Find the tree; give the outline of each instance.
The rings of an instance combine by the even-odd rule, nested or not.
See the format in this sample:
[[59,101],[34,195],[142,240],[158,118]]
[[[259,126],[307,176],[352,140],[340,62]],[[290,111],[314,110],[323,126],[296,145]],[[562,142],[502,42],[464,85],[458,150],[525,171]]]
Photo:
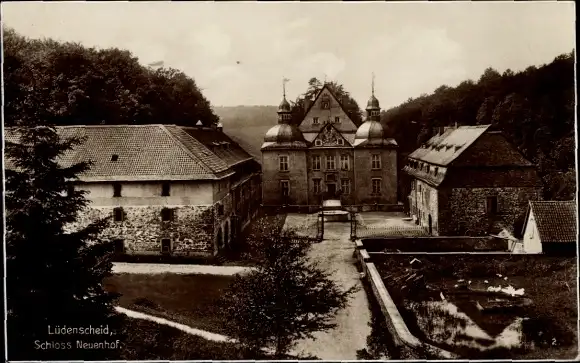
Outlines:
[[[6,142],[6,160],[13,165],[6,170],[6,256],[7,333],[10,360],[86,360],[115,358],[119,350],[109,349],[77,349],[77,339],[87,343],[122,340],[119,319],[112,305],[118,295],[104,291],[102,284],[103,279],[111,274],[112,245],[97,240],[97,236],[106,221],[98,221],[83,229],[68,232],[67,227],[78,218],[78,212],[88,205],[83,191],[71,191],[70,186],[89,165],[85,163],[63,166],[57,162],[62,154],[82,141],[76,138],[61,139],[53,127],[40,125],[33,125],[10,130],[12,135]],[[75,328],[90,326],[108,328],[109,333],[115,335],[80,334],[50,335],[60,327]]]
[[271,350],[277,358],[285,358],[298,339],[313,338],[313,332],[328,330],[335,326],[333,319],[335,313],[346,306],[349,296],[354,292],[355,287],[343,292],[330,278],[329,273],[322,271],[306,256],[312,242],[296,237],[295,233],[275,228],[272,223],[263,220],[258,223],[249,239],[259,253],[257,258],[258,266],[256,270],[244,276],[238,276],[229,289],[224,300],[224,313],[231,324],[231,332],[247,349],[257,354],[260,349]]
[[152,69],[145,67],[128,51],[115,48],[105,49],[88,48],[76,43],[60,43],[50,39],[32,40],[19,35],[11,29],[5,29],[3,39],[5,62],[4,73],[6,101],[5,118],[7,125],[15,125],[23,116],[23,100],[17,91],[21,89],[38,93],[38,100],[50,107],[51,113],[47,114],[47,120],[56,125],[99,124],[144,124],[158,123],[194,126],[200,119],[206,127],[216,124],[218,119],[193,79],[175,69]]

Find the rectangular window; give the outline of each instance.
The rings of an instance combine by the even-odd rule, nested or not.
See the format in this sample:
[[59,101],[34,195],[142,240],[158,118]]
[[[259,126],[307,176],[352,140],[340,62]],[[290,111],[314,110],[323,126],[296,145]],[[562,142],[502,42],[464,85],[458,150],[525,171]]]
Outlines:
[[170,196],[170,183],[168,182],[164,182],[162,185],[161,197],[162,196]]
[[328,101],[322,101],[321,104],[321,108],[326,110],[330,109],[330,102]]
[[120,207],[118,207],[113,209],[113,220],[116,222],[122,222],[124,219],[124,212],[122,208]]
[[350,169],[349,156],[347,155],[341,155],[341,169],[344,170],[348,170]]
[[335,156],[326,156],[326,169],[329,170],[335,170]]
[[289,195],[289,181],[285,180],[284,180],[282,181],[281,182],[281,186],[282,196],[284,197],[288,197]]
[[289,169],[288,156],[280,156],[279,159],[279,170],[282,171],[288,171]]
[[118,254],[120,254],[125,252],[124,240],[120,239],[115,239],[113,242],[114,248],[114,252]]
[[170,253],[171,251],[171,239],[165,238],[161,240],[161,252],[164,253]]
[[341,190],[343,195],[349,195],[350,193],[350,179],[342,179],[341,182]]
[[116,182],[117,183],[113,183],[113,197],[121,197],[121,193],[122,187],[120,183]]
[[312,157],[312,161],[313,167],[312,165],[313,170],[320,170],[321,168],[321,157],[317,155],[316,155]]
[[486,205],[487,213],[490,214],[494,214],[498,213],[498,200],[497,196],[490,196],[492,197],[487,197]]
[[318,139],[316,140],[315,141],[315,146],[320,146],[322,145],[322,141]]
[[163,208],[161,211],[161,217],[162,221],[166,222],[169,221],[173,221],[174,219],[174,210],[169,208]]
[[313,117],[313,124],[319,124],[319,118],[317,117]]
[[335,123],[340,123],[340,117],[336,116],[335,119]]
[[377,195],[381,193],[381,179],[379,178],[373,178],[372,181],[372,194],[373,194]]
[[381,169],[381,162],[380,155],[378,154],[373,154],[372,157],[372,162],[371,169],[376,170]]
[[320,194],[321,192],[321,179],[313,179],[313,188],[314,194]]
[[338,145],[342,146],[343,144],[344,146],[344,139],[340,138],[337,140]]

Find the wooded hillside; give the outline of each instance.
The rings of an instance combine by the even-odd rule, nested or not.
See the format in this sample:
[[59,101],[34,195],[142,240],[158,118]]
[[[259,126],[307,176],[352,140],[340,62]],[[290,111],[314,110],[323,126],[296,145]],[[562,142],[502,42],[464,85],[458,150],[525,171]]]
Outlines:
[[[526,157],[537,165],[544,184],[544,199],[568,200],[575,197],[575,168],[574,53],[557,56],[552,63],[537,67],[532,66],[520,72],[507,71],[502,74],[491,68],[486,69],[478,81],[464,81],[456,87],[441,86],[431,94],[413,98],[398,106],[382,113],[381,121],[385,125],[387,134],[397,140],[402,154],[409,153],[431,137],[433,128],[437,126],[492,124],[494,129],[502,131],[508,138]],[[401,171],[400,188],[406,189],[406,179]]]
[[199,119],[207,126],[217,122],[217,117],[211,110],[209,101],[205,98],[193,79],[175,69],[155,69],[142,66],[130,52],[116,48],[106,49],[87,48],[79,44],[57,42],[51,39],[38,40],[25,38],[11,29],[4,29],[3,45],[4,59],[5,124],[9,126],[24,123],[44,122],[59,125],[90,124],[149,124],[154,123],[188,125],[194,126]]

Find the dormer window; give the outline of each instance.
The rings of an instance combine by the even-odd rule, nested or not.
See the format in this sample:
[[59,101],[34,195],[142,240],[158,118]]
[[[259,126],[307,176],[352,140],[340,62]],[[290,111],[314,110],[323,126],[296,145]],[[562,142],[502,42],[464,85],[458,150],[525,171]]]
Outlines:
[[340,137],[337,141],[338,145],[342,146],[343,144],[344,146],[344,140],[341,138]]
[[319,124],[319,118],[317,117],[313,117],[313,124]]
[[335,123],[340,123],[340,117],[336,116],[335,119]]
[[115,162],[118,161],[118,157],[119,157],[117,154],[113,154],[111,157],[111,162]]
[[315,141],[315,146],[322,146],[322,141],[318,139],[316,140]]

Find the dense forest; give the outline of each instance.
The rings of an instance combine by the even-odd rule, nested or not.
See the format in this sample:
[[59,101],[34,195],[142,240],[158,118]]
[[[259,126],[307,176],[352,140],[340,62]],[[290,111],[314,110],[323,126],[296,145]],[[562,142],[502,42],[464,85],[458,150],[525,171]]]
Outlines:
[[[383,112],[381,120],[386,128],[386,133],[397,140],[402,155],[406,155],[431,137],[435,126],[491,124],[493,129],[502,131],[515,146],[530,160],[536,164],[545,186],[544,199],[567,200],[574,198],[576,189],[575,154],[575,97],[574,52],[557,56],[551,63],[539,67],[531,66],[520,72],[506,71],[502,74],[491,68],[486,69],[477,82],[467,80],[455,87],[441,86],[431,94],[413,98],[398,106]],[[401,172],[400,185],[404,191],[407,182],[404,176]]]
[[21,123],[44,122],[59,125],[90,124],[140,124],[161,123],[185,125],[195,125],[199,119],[206,125],[213,125],[218,119],[211,109],[209,101],[204,97],[193,79],[175,69],[155,69],[142,66],[130,52],[114,48],[108,49],[88,48],[76,43],[63,43],[48,39],[39,40],[23,37],[11,29],[4,29],[3,45],[4,51],[4,70],[5,124],[9,126]]

